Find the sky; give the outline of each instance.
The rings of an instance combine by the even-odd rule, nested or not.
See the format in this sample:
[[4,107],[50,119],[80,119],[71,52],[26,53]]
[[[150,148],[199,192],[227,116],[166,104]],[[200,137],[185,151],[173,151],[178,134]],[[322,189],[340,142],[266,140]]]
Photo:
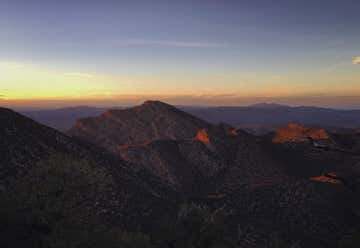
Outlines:
[[340,108],[360,108],[360,1],[352,0],[262,0],[200,0],[196,1],[134,0],[76,0],[0,0],[0,105],[10,106],[69,106],[81,104],[102,105],[133,104],[146,99],[163,99],[173,103],[187,105],[237,105],[250,104],[258,101],[279,102],[291,105],[313,105]]

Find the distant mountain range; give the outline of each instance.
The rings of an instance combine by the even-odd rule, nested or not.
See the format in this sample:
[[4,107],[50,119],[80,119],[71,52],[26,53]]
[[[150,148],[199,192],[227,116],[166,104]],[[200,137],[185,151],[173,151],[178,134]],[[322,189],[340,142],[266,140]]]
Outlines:
[[[333,131],[346,131],[346,129],[360,129],[360,110],[342,110],[312,107],[292,107],[284,105],[263,103],[242,107],[201,107],[181,106],[178,108],[211,123],[227,123],[233,126],[241,128],[255,134],[263,134],[277,129],[290,123],[297,123],[310,126],[327,128]],[[39,122],[59,130],[63,131],[67,130],[75,124],[76,120],[87,117],[91,117],[99,115],[108,109],[102,108],[83,106],[51,110],[25,111],[21,111],[21,113]],[[120,107],[111,109],[122,109]]]
[[309,126],[321,127],[330,129],[334,131],[344,129],[356,129],[360,128],[360,110],[341,110],[313,107],[292,107],[284,105],[272,104],[265,104],[263,103],[245,107],[213,107],[193,109],[186,110],[194,115],[213,123],[224,122],[237,127],[247,130],[256,134],[263,134],[267,132],[272,131],[289,123],[296,123]]
[[103,108],[84,106],[78,106],[76,107],[71,107],[58,109],[38,110],[24,110],[19,112],[43,124],[54,128],[58,130],[63,131],[68,130],[78,119],[91,116],[96,116],[102,113],[107,109]]

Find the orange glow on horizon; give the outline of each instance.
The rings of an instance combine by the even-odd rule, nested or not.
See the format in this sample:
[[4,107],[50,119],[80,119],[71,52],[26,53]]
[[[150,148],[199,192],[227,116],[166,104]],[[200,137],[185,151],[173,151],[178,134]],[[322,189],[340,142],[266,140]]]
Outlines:
[[[232,75],[222,72],[207,72],[203,74],[195,72],[147,73],[141,72],[127,75],[108,75],[84,69],[74,70],[34,64],[0,61],[0,106],[58,107],[80,105],[102,106],[133,105],[149,99],[160,100],[173,104],[184,105],[213,105],[224,106],[247,105],[259,102],[275,102],[293,105],[331,106],[332,102],[339,103],[338,99],[345,99],[341,106],[351,106],[359,102],[360,88],[358,77],[346,74],[342,79],[338,75],[328,79],[331,75],[309,75],[305,78],[298,74],[290,72],[275,76],[267,73],[239,72]],[[318,82],[309,84],[310,78]]]

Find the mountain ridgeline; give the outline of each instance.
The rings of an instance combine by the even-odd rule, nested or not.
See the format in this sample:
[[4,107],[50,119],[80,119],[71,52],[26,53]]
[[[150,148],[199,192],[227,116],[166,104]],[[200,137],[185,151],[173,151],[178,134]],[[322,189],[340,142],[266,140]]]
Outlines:
[[[360,134],[356,132],[335,133],[330,130],[294,124],[290,124],[265,135],[257,136],[227,124],[203,120],[175,107],[159,101],[147,101],[141,105],[130,108],[107,110],[94,117],[81,118],[64,134],[36,122],[8,109],[0,109],[0,191],[1,195],[0,222],[1,247],[130,247],[255,247],[349,247],[342,245],[355,242],[359,231],[360,151]],[[285,106],[253,106],[260,109],[288,108]]]
[[[290,123],[297,123],[303,125],[330,129],[334,131],[342,132],[360,129],[360,110],[343,110],[323,108],[307,106],[301,107],[292,107],[284,105],[263,103],[248,106],[228,107],[209,107],[187,106],[178,106],[177,108],[206,121],[213,124],[222,123],[227,123],[235,127],[243,129],[254,134],[261,135],[273,131]],[[107,109],[103,108],[83,106],[74,107],[50,110],[22,110],[21,113],[41,123],[61,131],[65,131],[74,126],[75,122],[79,119],[97,116],[107,111]],[[111,109],[124,109],[124,107],[115,107]]]

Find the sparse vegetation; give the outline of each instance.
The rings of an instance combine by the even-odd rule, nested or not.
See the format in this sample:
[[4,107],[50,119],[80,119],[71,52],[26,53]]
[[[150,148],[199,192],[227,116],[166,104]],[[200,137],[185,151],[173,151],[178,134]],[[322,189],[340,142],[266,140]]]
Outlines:
[[1,247],[81,247],[81,244],[90,242],[106,232],[104,225],[99,220],[106,196],[109,192],[112,182],[112,178],[90,161],[80,160],[65,156],[56,155],[46,160],[40,162],[34,167],[21,179],[15,179],[1,195],[2,203],[0,209],[1,237]]
[[159,238],[163,240],[169,247],[178,248],[184,248],[186,247],[191,248],[214,247],[234,247],[234,242],[227,235],[226,225],[225,223],[226,219],[229,214],[223,209],[210,209],[209,207],[192,203],[180,205],[176,215],[167,219],[163,224],[162,231]]
[[360,247],[360,231],[356,230],[357,231],[353,231],[349,234],[344,236],[339,242],[339,248],[356,248]]
[[[90,247],[138,248],[154,247],[149,236],[145,234],[127,232],[107,224],[104,220],[106,197],[110,192],[113,179],[91,161],[75,159],[71,157],[60,155],[55,155],[46,160],[40,162],[30,170],[25,176],[18,180],[14,179],[1,194],[0,221],[0,247],[8,248],[19,247],[51,247],[55,248]],[[176,215],[169,218],[163,225],[160,235],[154,237],[154,243],[164,247],[184,248],[221,247],[233,247],[233,243],[225,238],[225,218],[227,214],[223,209],[212,210],[208,207],[191,203],[181,205]]]

